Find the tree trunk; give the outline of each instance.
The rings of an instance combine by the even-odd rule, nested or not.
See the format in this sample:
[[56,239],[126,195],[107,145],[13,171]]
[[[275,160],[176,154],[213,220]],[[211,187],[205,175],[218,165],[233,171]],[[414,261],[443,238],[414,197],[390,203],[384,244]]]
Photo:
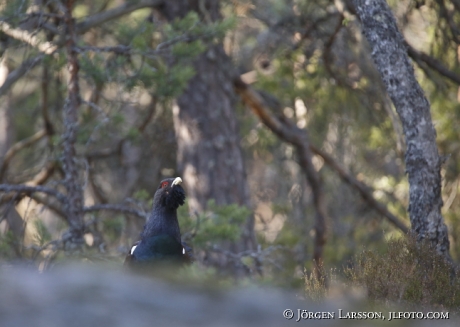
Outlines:
[[[13,136],[14,132],[13,129],[12,114],[10,108],[10,94],[6,94],[1,97],[0,106],[0,162],[2,162],[3,158],[10,147],[13,141]],[[0,88],[5,81],[7,77],[9,72],[8,68],[7,63],[6,53],[0,56]]]
[[76,161],[76,152],[75,145],[77,137],[78,119],[78,110],[80,105],[79,82],[78,73],[79,69],[78,54],[74,48],[76,43],[75,21],[72,15],[72,10],[74,6],[74,0],[68,0],[66,4],[65,13],[65,20],[67,31],[66,49],[67,59],[67,67],[69,74],[67,86],[68,88],[68,96],[64,108],[64,124],[65,130],[63,136],[63,169],[65,173],[64,184],[67,190],[68,203],[66,209],[67,218],[70,224],[69,234],[63,237],[66,241],[66,248],[70,250],[78,249],[84,242],[83,237],[84,228],[83,217],[83,207],[84,201],[82,187],[79,180],[78,168]]
[[[13,143],[14,138],[13,119],[10,104],[10,92],[9,92],[2,96],[1,95],[0,106],[0,166],[3,162],[5,155]],[[8,231],[11,231],[13,236],[12,246],[18,258],[21,256],[21,248],[23,240],[25,228],[24,222],[21,216],[19,215],[14,206],[8,204],[4,206],[0,206],[0,213],[4,213],[8,226]],[[2,86],[8,76],[9,70],[6,62],[7,60],[7,55],[5,50],[0,57],[0,87]],[[0,216],[0,223],[4,217]]]
[[[178,168],[184,179],[190,208],[192,213],[199,213],[206,209],[207,201],[213,198],[219,206],[235,203],[244,206],[250,206],[250,200],[243,157],[240,145],[239,129],[235,113],[235,102],[236,98],[233,88],[231,75],[232,69],[231,61],[225,53],[222,43],[210,47],[195,59],[194,66],[196,74],[189,82],[185,90],[177,100],[177,105],[174,109],[174,122],[178,147]],[[219,1],[208,0],[204,1],[183,1],[177,0],[166,2],[161,12],[169,20],[184,17],[189,11],[196,11],[206,22],[220,20]],[[236,252],[255,248],[254,227],[253,217],[249,217],[243,229],[243,237],[240,243],[231,245],[229,249]]]
[[395,19],[385,0],[355,0],[354,3],[357,14],[362,23],[363,33],[371,46],[373,59],[402,122],[407,149],[405,154],[406,170],[409,176],[410,192],[409,214],[413,231],[416,235],[418,240],[427,240],[436,248],[437,252],[449,258],[449,247],[448,232],[441,213],[442,202],[441,193],[441,177],[440,173],[441,159],[438,154],[436,142],[436,132],[432,123],[430,111],[430,105],[415,77],[413,68],[409,60],[404,39],[397,27]]

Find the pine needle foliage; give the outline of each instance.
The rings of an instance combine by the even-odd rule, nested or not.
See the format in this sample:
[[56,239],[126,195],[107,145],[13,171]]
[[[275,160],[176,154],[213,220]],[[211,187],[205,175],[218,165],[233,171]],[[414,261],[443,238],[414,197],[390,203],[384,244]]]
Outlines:
[[186,206],[183,206],[178,212],[178,218],[184,235],[188,235],[193,238],[192,242],[195,247],[202,248],[223,241],[236,241],[240,236],[241,226],[246,220],[251,211],[246,207],[235,204],[227,205],[217,205],[213,199],[208,202],[208,210],[204,213],[192,218],[188,215]]

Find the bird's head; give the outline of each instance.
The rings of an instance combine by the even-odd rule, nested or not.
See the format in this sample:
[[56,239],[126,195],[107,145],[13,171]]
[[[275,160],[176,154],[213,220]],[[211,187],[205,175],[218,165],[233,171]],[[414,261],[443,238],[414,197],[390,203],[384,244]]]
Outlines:
[[179,206],[184,204],[185,198],[185,192],[181,185],[183,180],[179,177],[174,178],[170,178],[162,180],[155,194],[154,199],[154,203],[158,203],[161,205],[170,209],[177,209]]

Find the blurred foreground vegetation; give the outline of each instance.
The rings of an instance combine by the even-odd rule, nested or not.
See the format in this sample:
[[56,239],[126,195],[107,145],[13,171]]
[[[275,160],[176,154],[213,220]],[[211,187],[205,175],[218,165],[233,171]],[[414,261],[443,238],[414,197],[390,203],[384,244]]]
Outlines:
[[[347,172],[369,185],[369,192],[408,225],[408,184],[404,166],[404,142],[400,124],[372,63],[355,17],[351,13],[341,11],[337,1],[281,0],[222,1],[223,21],[207,25],[194,13],[169,23],[161,19],[149,8],[140,9],[90,30],[78,40],[82,102],[76,146],[86,203],[122,203],[148,214],[157,184],[162,178],[177,175],[177,161],[173,119],[174,99],[183,91],[191,77],[200,73],[191,67],[191,61],[211,44],[222,41],[238,73],[249,78],[248,83],[263,91],[281,116],[307,131],[313,144],[330,154]],[[309,186],[298,164],[294,149],[271,132],[241,103],[236,107],[252,208],[236,205],[218,206],[210,200],[207,212],[193,213],[185,206],[180,208],[179,216],[183,238],[194,248],[197,260],[194,266],[181,272],[183,278],[213,280],[230,286],[236,281],[206,263],[207,255],[226,252],[220,246],[240,238],[240,227],[250,212],[254,212],[258,251],[233,255],[232,260],[247,267],[250,276],[236,283],[257,282],[305,291],[305,296],[320,300],[331,290],[324,287],[337,281],[349,288],[363,288],[369,298],[383,303],[429,307],[457,311],[460,306],[460,281],[452,268],[423,245],[417,245],[375,211],[317,155],[313,161],[322,178],[330,222],[324,257],[325,280],[318,281],[312,274],[312,256],[315,212]],[[1,183],[29,183],[50,165],[54,167],[45,185],[59,186],[62,178],[62,110],[65,101],[67,72],[65,53],[57,51],[32,68],[1,97],[1,119],[9,124],[1,132]],[[45,271],[70,260],[121,264],[132,243],[137,240],[146,218],[120,212],[92,212],[85,214],[85,246],[82,252],[70,254],[59,250],[56,242],[69,226],[53,202],[39,197],[9,198],[0,194],[0,265],[21,261]],[[440,153],[447,158],[441,170],[443,178],[443,215],[449,228],[452,258],[456,263],[460,258],[460,202],[458,198],[460,166],[460,123],[459,85],[423,62],[414,60],[416,75],[430,102]],[[441,62],[454,74],[460,73],[458,35],[453,35],[448,27],[460,21],[456,5],[427,0],[423,1],[389,1],[409,44]],[[47,32],[34,25],[28,26],[28,13],[34,10],[35,1],[0,1],[0,19],[47,40]],[[24,61],[41,55],[35,47],[0,33],[1,54],[7,69],[14,72]],[[76,3],[73,13],[78,22],[105,9],[121,5],[121,1],[83,1]],[[19,151],[4,165],[7,151],[16,143],[29,139],[45,128],[46,135]],[[44,9],[50,23],[55,16]],[[220,176],[230,181],[233,176]]]

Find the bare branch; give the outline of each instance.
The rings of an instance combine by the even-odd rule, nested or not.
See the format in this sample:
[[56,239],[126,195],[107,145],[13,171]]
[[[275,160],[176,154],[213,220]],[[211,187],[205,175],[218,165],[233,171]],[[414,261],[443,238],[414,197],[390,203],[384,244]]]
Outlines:
[[[359,192],[364,201],[378,212],[396,227],[404,233],[409,231],[408,227],[397,217],[390,212],[387,208],[373,197],[371,187],[359,181],[344,169],[329,155],[321,150],[310,144],[310,147],[312,151],[323,158],[326,164],[327,164],[338,173],[342,180],[347,183]],[[281,131],[300,130],[295,124],[287,120],[280,120],[275,117],[270,112],[262,97],[254,90],[251,89],[251,92],[246,92],[244,97],[241,97],[248,107],[252,108],[255,113],[264,124],[276,134],[282,138],[286,142],[293,143],[290,139],[284,137],[284,133]],[[242,86],[236,86],[241,82],[237,82],[235,86],[237,88]],[[251,86],[246,86],[247,90]]]
[[[57,167],[56,162],[48,162],[42,169],[34,178],[30,180],[23,184],[21,185],[32,187],[43,184],[44,183],[50,178],[56,169]],[[18,194],[14,195],[4,196],[0,199],[0,205],[8,202],[14,200],[14,201],[18,201],[22,199],[26,194]],[[31,192],[28,196],[33,197]],[[13,184],[8,184],[11,185]]]
[[374,189],[355,178],[352,174],[348,172],[342,167],[327,153],[317,148],[313,145],[310,145],[313,152],[323,158],[324,161],[327,165],[338,173],[342,180],[358,191],[362,198],[366,202],[391,223],[399,229],[405,234],[409,233],[409,228],[397,217],[390,212],[385,206],[374,198],[372,194]]
[[55,52],[58,48],[58,46],[50,42],[42,41],[37,37],[31,34],[27,31],[19,28],[14,28],[4,21],[0,21],[0,31],[1,31],[11,37],[26,43],[37,49],[41,52],[49,55]]
[[299,163],[307,178],[313,193],[313,201],[316,209],[315,226],[314,258],[317,277],[321,276],[323,249],[326,242],[326,229],[327,213],[322,184],[319,174],[314,167],[312,161],[312,154],[309,143],[309,139],[306,131],[300,129],[294,124],[287,120],[282,120],[271,115],[266,109],[264,98],[247,84],[245,84],[240,78],[234,79],[234,84],[236,91],[241,97],[248,107],[249,106],[268,128],[282,139],[292,144],[296,147],[299,158]]
[[15,185],[7,184],[0,184],[0,191],[7,193],[15,192],[18,193],[23,193],[27,195],[38,192],[47,194],[53,196],[61,202],[61,203],[66,204],[68,203],[68,199],[65,195],[54,189],[48,187],[42,186]]
[[426,63],[430,67],[436,71],[443,76],[460,85],[460,76],[449,69],[441,62],[434,58],[424,53],[417,50],[408,44],[407,43],[408,52],[409,56],[413,58],[416,61],[422,61]]
[[9,72],[8,76],[4,82],[0,87],[0,96],[3,96],[8,91],[11,86],[25,74],[34,67],[41,62],[45,55],[41,54],[36,57],[29,59],[25,61],[16,69],[10,73]]
[[82,34],[86,32],[90,29],[113,19],[115,19],[139,9],[150,7],[156,7],[162,4],[165,0],[141,0],[139,1],[128,1],[121,5],[117,7],[94,15],[89,17],[84,21],[79,23],[76,27],[76,31],[78,34]]
[[50,178],[55,171],[57,167],[57,163],[54,161],[50,161],[35,175],[33,179],[30,180],[23,184],[30,186],[35,186],[43,184]]

